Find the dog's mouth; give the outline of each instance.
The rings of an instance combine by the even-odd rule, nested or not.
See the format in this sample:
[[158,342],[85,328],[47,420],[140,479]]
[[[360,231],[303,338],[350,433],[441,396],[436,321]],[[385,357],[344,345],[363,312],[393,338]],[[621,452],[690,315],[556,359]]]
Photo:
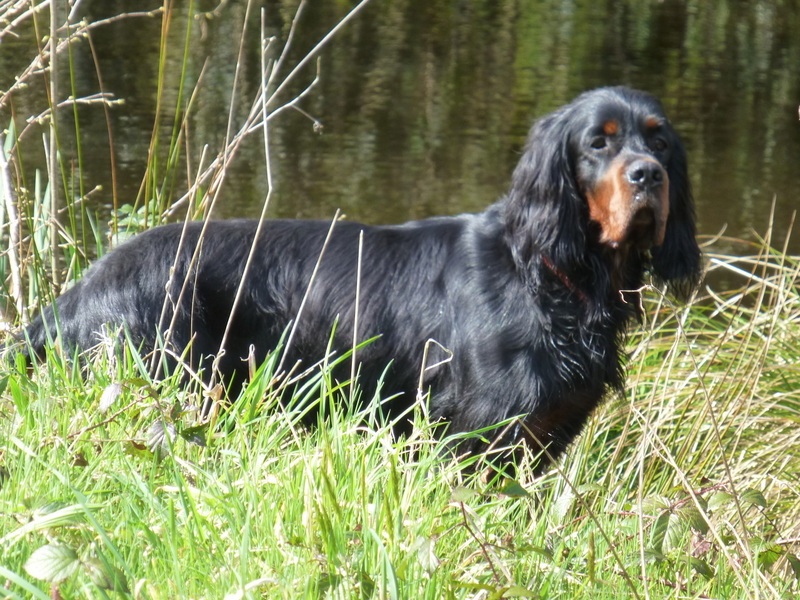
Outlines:
[[649,206],[644,206],[635,211],[635,212],[630,220],[626,237],[629,244],[633,247],[639,250],[647,250],[658,244],[657,220],[654,210]]
[[[620,158],[612,165],[607,176],[597,184],[590,187],[586,194],[589,207],[590,219],[599,226],[599,242],[615,249],[627,248],[645,251],[661,245],[664,240],[669,212],[669,181],[666,173],[660,166],[654,167],[652,160],[627,160]],[[647,177],[639,175],[639,171],[647,173]]]
[[630,203],[629,211],[620,210],[616,223],[616,227],[603,226],[600,222],[600,242],[606,244],[612,249],[631,248],[642,251],[648,250],[663,243],[666,221],[658,199],[650,198],[644,199],[636,195]]

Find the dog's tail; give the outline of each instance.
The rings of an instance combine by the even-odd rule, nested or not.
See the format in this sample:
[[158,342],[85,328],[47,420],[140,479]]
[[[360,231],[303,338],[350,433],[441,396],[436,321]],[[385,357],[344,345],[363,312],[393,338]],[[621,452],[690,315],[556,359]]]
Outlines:
[[45,349],[58,341],[70,349],[75,343],[74,335],[70,335],[71,327],[61,328],[62,323],[71,323],[75,316],[74,298],[72,293],[68,292],[46,307],[26,326],[12,334],[10,338],[0,349],[0,354],[7,360],[20,355],[25,357],[27,362],[44,359],[45,355]]
[[22,331],[17,333],[14,337],[15,344],[19,346],[22,353],[30,357],[43,358],[45,348],[49,342],[57,338],[57,324],[53,318],[55,313],[52,306],[48,306],[26,327]]
[[56,339],[57,335],[55,324],[52,318],[54,313],[52,307],[48,307],[44,310],[50,314],[48,319],[46,315],[40,314],[27,326],[12,333],[0,347],[0,356],[3,362],[12,362],[21,356],[28,365],[34,360],[44,358],[45,348],[50,340]]

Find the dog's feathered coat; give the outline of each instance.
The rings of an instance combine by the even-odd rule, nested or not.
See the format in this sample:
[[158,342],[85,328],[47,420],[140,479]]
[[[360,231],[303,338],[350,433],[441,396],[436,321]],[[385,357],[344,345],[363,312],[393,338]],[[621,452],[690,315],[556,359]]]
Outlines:
[[[366,399],[389,362],[382,396],[398,395],[385,408],[395,415],[415,400],[426,340],[434,340],[453,353],[451,359],[423,372],[423,390],[430,390],[430,416],[450,422],[449,432],[476,430],[518,415],[521,419],[502,442],[521,440],[548,445],[550,455],[560,454],[607,392],[622,386],[621,343],[626,325],[637,310],[632,291],[642,287],[646,271],[683,294],[699,280],[700,262],[683,146],[653,96],[625,88],[603,88],[585,94],[535,123],[507,195],[482,213],[429,219],[396,226],[368,226],[344,221],[335,225],[285,362],[314,363],[325,354],[332,325],[338,319],[334,347],[341,352],[352,346],[359,238],[363,234],[357,339],[380,338],[357,353]],[[151,349],[159,321],[163,327],[175,316],[169,339],[179,355],[190,341],[193,367],[217,352],[257,225],[253,220],[209,222],[195,268],[188,269],[203,224],[188,224],[180,251],[182,224],[163,226],[141,234],[97,262],[80,282],[56,301],[62,344],[69,348],[90,348],[105,324],[123,325],[134,339]],[[265,222],[220,367],[222,376],[244,378],[250,344],[262,361],[297,314],[330,225],[323,221],[276,220]],[[45,323],[54,332],[53,309],[47,307],[26,331],[35,352],[41,354],[47,338]],[[176,253],[178,257],[166,321],[160,319],[166,286]],[[179,287],[188,276],[188,292],[179,298]]]

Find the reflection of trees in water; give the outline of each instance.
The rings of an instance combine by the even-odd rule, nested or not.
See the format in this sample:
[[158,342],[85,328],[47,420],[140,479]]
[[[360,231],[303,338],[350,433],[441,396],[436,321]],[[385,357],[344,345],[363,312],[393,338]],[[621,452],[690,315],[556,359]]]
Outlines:
[[[478,208],[502,192],[531,119],[568,100],[583,89],[620,82],[647,89],[661,97],[690,148],[701,222],[712,232],[726,222],[737,235],[754,226],[763,228],[774,193],[786,217],[794,205],[795,165],[800,149],[796,115],[800,86],[794,65],[800,64],[800,13],[788,3],[714,2],[580,2],[544,1],[518,6],[518,2],[470,2],[457,9],[451,1],[397,2],[373,6],[332,46],[321,93],[313,100],[319,116],[328,122],[330,149],[311,158],[320,187],[342,178],[341,133],[349,150],[345,191],[330,207],[360,201],[364,204],[350,209],[367,218],[399,220],[413,215]],[[313,153],[320,145],[301,122],[286,126],[289,145],[300,139],[312,141],[296,151]],[[292,188],[302,176],[302,167],[282,183]],[[330,195],[323,189],[309,194]]]
[[[800,64],[800,15],[793,3],[689,0],[684,2],[563,0],[489,0],[462,2],[447,0],[386,0],[372,4],[340,34],[322,55],[321,83],[302,106],[325,125],[320,136],[306,117],[294,112],[278,119],[271,131],[277,188],[273,214],[326,217],[339,207],[351,217],[377,222],[480,209],[503,192],[531,120],[593,86],[621,83],[647,89],[661,97],[689,147],[701,226],[711,232],[727,221],[736,235],[753,225],[762,229],[775,193],[786,218],[795,204],[796,165],[800,150],[797,115],[800,86],[796,65]],[[192,85],[207,64],[189,128],[193,160],[197,161],[204,143],[216,148],[224,137],[245,2],[230,2],[211,15],[189,16],[183,3],[173,10],[165,67],[162,112],[163,135],[168,139],[175,110],[186,26],[193,27],[187,78]],[[155,115],[160,19],[135,19],[98,29],[93,36],[106,89],[127,101],[112,111],[124,199],[134,197],[143,173]],[[234,164],[223,211],[227,216],[256,213],[265,194],[262,143],[254,138]],[[346,2],[309,3],[298,26],[293,58],[298,59],[346,13]],[[81,110],[81,134],[93,140],[83,176],[105,184],[109,168],[104,119],[98,108]],[[260,16],[255,10],[241,67],[242,84],[235,106],[243,114],[261,79],[257,39]],[[269,33],[285,40],[298,0],[265,1]],[[75,46],[73,60],[80,94],[97,92],[95,67],[87,44]],[[11,74],[22,43],[35,47],[32,37],[0,49],[0,71]],[[125,8],[124,1],[88,4],[96,20]],[[38,106],[33,88],[21,106]],[[311,70],[299,87],[314,77]]]

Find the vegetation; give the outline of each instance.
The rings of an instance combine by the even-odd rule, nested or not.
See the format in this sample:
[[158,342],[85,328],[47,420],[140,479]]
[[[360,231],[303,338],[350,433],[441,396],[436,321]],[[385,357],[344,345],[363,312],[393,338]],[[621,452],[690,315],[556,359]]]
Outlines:
[[[101,352],[82,373],[55,354],[32,374],[19,365],[4,376],[1,403],[0,576],[9,597],[46,597],[49,584],[64,597],[102,597],[115,587],[141,598],[198,597],[385,597],[389,598],[634,597],[790,598],[798,594],[800,506],[796,467],[800,452],[800,368],[799,261],[776,252],[742,258],[709,255],[720,268],[752,271],[735,293],[705,296],[686,309],[649,305],[647,330],[632,341],[629,385],[625,398],[615,398],[600,409],[568,456],[546,475],[534,480],[524,462],[518,480],[483,483],[446,454],[421,416],[413,437],[396,441],[384,423],[347,407],[348,386],[336,386],[322,369],[312,384],[296,393],[297,406],[283,411],[271,391],[273,361],[259,372],[253,384],[212,428],[197,428],[191,408],[203,400],[199,392],[185,392],[174,381],[150,382],[130,353],[122,361]],[[314,402],[330,407],[325,422],[311,429],[298,425],[299,414]]]
[[[800,594],[800,392],[800,259],[774,247],[769,236],[758,246],[732,240],[710,240],[708,287],[686,307],[675,307],[655,290],[645,291],[646,321],[631,337],[628,385],[624,397],[611,398],[595,415],[567,456],[545,475],[533,479],[528,458],[519,465],[515,479],[482,480],[449,454],[421,413],[412,437],[397,440],[374,410],[350,406],[350,383],[332,381],[323,365],[302,388],[276,374],[280,348],[254,375],[253,382],[229,409],[204,420],[194,409],[217,391],[179,386],[177,378],[153,382],[139,357],[129,349],[121,356],[102,347],[83,365],[54,352],[33,370],[7,357],[0,373],[0,597],[271,598],[792,598]],[[8,314],[24,321],[29,307],[48,302],[53,283],[76,279],[106,232],[88,206],[79,168],[72,172],[59,162],[64,153],[51,152],[48,173],[28,172],[18,142],[25,132],[11,120],[3,145],[0,223]],[[188,218],[209,214],[232,154],[250,131],[268,134],[269,118],[293,104],[281,84],[295,73],[278,54],[264,64],[262,85],[243,122],[229,124],[230,135],[215,158],[204,159],[188,192],[175,194],[184,120],[176,116],[168,152],[154,151],[138,202],[113,212],[112,234],[150,226],[180,211]],[[86,23],[59,30],[45,22],[51,40],[62,40],[63,72],[50,90],[70,83],[69,36],[86,35]],[[310,429],[299,424],[303,413],[317,404],[326,407],[324,422]],[[42,117],[53,133],[48,148],[62,148],[58,122]],[[285,408],[276,399],[288,385],[294,401]],[[190,112],[193,90],[186,89],[177,101]],[[45,46],[31,72],[49,64]],[[19,8],[18,18],[35,3],[8,3]],[[80,150],[79,118],[75,116],[75,145]],[[0,97],[0,106],[14,98],[11,88]],[[716,253],[718,246],[737,249],[736,255]],[[24,18],[36,20],[48,15],[31,10]]]

